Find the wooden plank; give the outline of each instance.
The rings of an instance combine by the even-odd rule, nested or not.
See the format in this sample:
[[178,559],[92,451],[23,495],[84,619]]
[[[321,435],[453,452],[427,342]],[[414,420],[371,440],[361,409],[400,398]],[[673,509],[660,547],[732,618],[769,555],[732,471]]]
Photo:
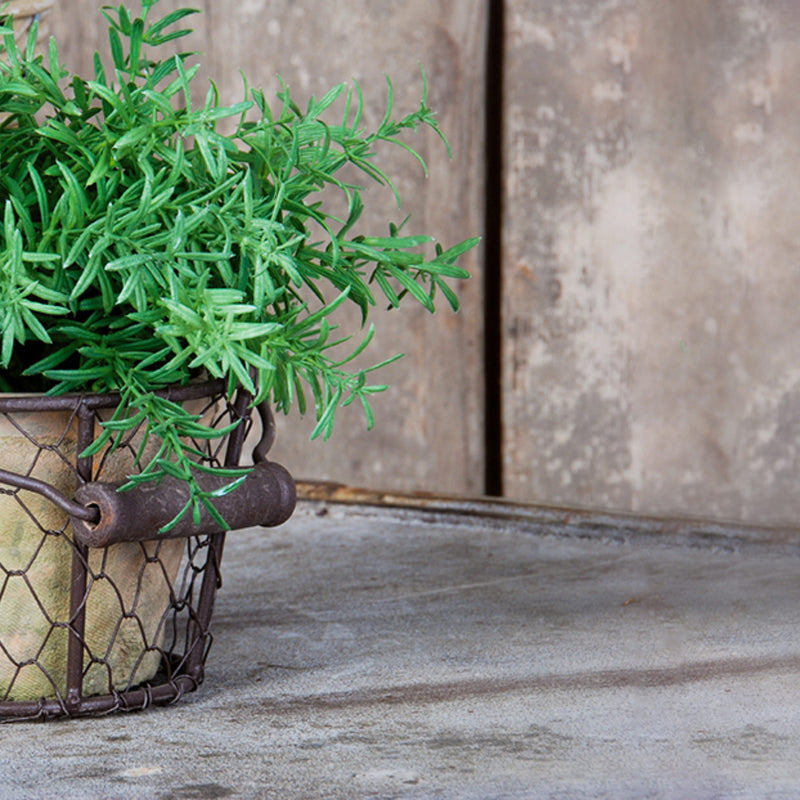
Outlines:
[[640,511],[716,515],[763,522],[793,521],[797,516],[796,484],[800,461],[800,377],[796,315],[800,297],[794,196],[800,175],[796,130],[800,121],[795,65],[800,57],[800,5],[749,0],[735,4],[653,0],[553,3],[542,0],[509,0],[507,19],[507,86],[504,332],[506,478],[509,496],[547,502],[607,506]]
[[[365,125],[380,122],[386,98],[385,72],[393,78],[397,111],[414,109],[422,89],[419,64],[424,64],[430,83],[430,100],[454,149],[453,161],[433,134],[417,140],[429,165],[429,179],[406,153],[391,154],[386,164],[406,203],[399,211],[389,191],[369,190],[373,210],[364,219],[364,228],[384,236],[390,219],[400,221],[411,213],[408,232],[435,232],[444,246],[481,232],[483,218],[482,167],[485,4],[475,0],[402,4],[353,0],[346,5],[281,0],[218,1],[208,3],[191,46],[203,52],[203,77],[214,77],[225,100],[241,99],[240,68],[271,97],[280,87],[276,74],[281,73],[302,106],[311,93],[321,94],[339,81],[359,80],[366,100]],[[390,383],[391,390],[375,399],[376,429],[368,433],[357,407],[343,410],[331,443],[308,442],[314,420],[280,419],[275,457],[300,476],[376,486],[445,491],[479,492],[482,488],[483,430],[481,279],[479,253],[464,262],[475,276],[461,288],[462,310],[457,316],[446,310],[432,317],[421,309],[376,314],[378,334],[368,359],[372,364],[403,350],[407,357],[376,375],[376,381]],[[60,0],[52,21],[69,67],[88,69],[92,50],[105,46],[96,12],[105,0]],[[156,10],[171,10],[183,3],[163,0]]]

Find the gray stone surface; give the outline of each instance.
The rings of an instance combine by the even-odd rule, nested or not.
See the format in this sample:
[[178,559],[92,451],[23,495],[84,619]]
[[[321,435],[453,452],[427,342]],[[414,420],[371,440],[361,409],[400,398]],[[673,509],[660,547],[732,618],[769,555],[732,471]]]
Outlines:
[[4,726],[0,732],[0,786],[5,800],[40,798],[497,798],[796,798],[800,781],[800,648],[795,641],[800,613],[800,560],[794,539],[772,549],[719,535],[695,546],[637,531],[637,521],[590,530],[539,512],[482,514],[434,507],[404,508],[305,501],[292,521],[276,532],[246,531],[229,536],[206,684],[175,707],[106,718]]

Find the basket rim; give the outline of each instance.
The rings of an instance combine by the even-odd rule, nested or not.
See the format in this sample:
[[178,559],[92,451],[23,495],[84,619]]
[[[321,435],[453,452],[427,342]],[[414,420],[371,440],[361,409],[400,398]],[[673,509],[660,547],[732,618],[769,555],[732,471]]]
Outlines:
[[[49,395],[38,393],[0,393],[0,413],[39,412],[73,410],[80,405],[90,410],[117,407],[121,398],[120,392],[97,393],[88,392],[57,395]],[[227,381],[221,379],[188,384],[171,386],[155,392],[157,396],[178,402],[221,394],[226,391]]]

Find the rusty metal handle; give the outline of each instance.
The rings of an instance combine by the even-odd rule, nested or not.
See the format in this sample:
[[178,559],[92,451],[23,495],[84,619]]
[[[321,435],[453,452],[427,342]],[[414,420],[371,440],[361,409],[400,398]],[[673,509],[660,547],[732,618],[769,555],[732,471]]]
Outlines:
[[[176,517],[190,498],[187,484],[172,478],[165,478],[158,484],[146,484],[124,493],[116,491],[122,483],[89,482],[79,487],[73,499],[68,497],[47,482],[28,476],[0,469],[0,483],[40,494],[70,516],[77,542],[93,547],[103,547],[116,542],[185,537],[220,533],[223,529],[203,510],[200,525],[195,525],[191,515],[186,515],[181,522],[166,534],[159,534],[160,529]],[[262,422],[262,434],[252,453],[255,466],[243,483],[232,494],[213,498],[213,504],[231,528],[238,529],[257,525],[272,527],[283,523],[292,515],[296,502],[296,487],[291,475],[279,464],[267,461],[266,456],[275,440],[275,423],[269,402],[265,401],[256,406]],[[231,483],[230,477],[205,475],[198,480],[202,491],[212,493]]]
[[[185,482],[167,477],[158,484],[144,484],[125,492],[118,492],[119,484],[92,482],[83,485],[76,491],[75,498],[84,508],[97,509],[100,518],[95,522],[76,517],[71,518],[75,539],[88,547],[104,547],[120,542],[141,541],[215,534],[224,531],[203,508],[199,524],[195,524],[192,514],[186,513],[175,526],[163,534],[158,532],[179,514],[189,501],[189,488]],[[230,494],[212,498],[213,506],[233,530],[259,525],[267,527],[277,526],[288,520],[296,504],[295,482],[285,468],[274,462],[263,461],[255,466],[237,489]],[[202,491],[212,493],[231,483],[229,477],[203,474],[198,481]]]
[[256,406],[262,425],[262,431],[260,440],[253,449],[252,457],[255,464],[265,461],[267,454],[274,443],[276,436],[276,426],[273,413],[268,400],[265,400]]

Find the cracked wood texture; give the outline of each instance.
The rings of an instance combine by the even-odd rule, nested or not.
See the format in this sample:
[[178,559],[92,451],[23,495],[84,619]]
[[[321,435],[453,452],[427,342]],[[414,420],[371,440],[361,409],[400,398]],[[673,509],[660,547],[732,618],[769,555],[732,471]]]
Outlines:
[[796,190],[800,175],[798,68],[800,61],[800,4],[757,0],[697,3],[693,0],[572,0],[508,0],[506,20],[506,85],[503,349],[506,490],[513,498],[651,512],[703,514],[765,522],[796,521],[800,442],[800,373],[796,314],[800,301]]
[[[339,82],[358,80],[366,98],[365,125],[378,125],[386,107],[385,73],[393,79],[396,111],[405,113],[416,107],[423,88],[419,66],[424,65],[430,84],[429,100],[454,149],[452,161],[435,135],[419,136],[415,142],[430,166],[427,179],[416,161],[399,149],[387,156],[387,171],[395,180],[405,204],[399,210],[389,190],[370,188],[364,228],[377,235],[387,235],[389,219],[399,222],[411,214],[408,233],[434,233],[444,247],[481,232],[483,220],[482,157],[486,6],[479,0],[445,0],[399,3],[388,0],[354,0],[345,4],[300,0],[218,0],[196,3],[162,0],[156,10],[166,12],[182,6],[201,7],[205,13],[189,19],[195,32],[188,43],[203,64],[202,79],[214,78],[225,101],[238,101],[242,95],[241,69],[270,96],[280,89],[279,73],[302,107],[311,94],[319,96]],[[273,455],[295,475],[364,485],[478,493],[482,491],[483,436],[481,266],[476,251],[464,263],[474,277],[460,287],[462,310],[456,315],[446,308],[434,316],[418,307],[376,315],[377,334],[365,366],[403,351],[406,357],[376,374],[376,381],[392,388],[375,399],[376,428],[368,433],[359,407],[353,406],[341,411],[330,442],[309,442],[313,417],[278,419],[279,435]],[[62,46],[62,59],[73,70],[89,73],[95,48],[107,54],[104,21],[98,11],[108,0],[58,0],[49,24]],[[359,334],[356,318],[344,320]],[[208,84],[199,80],[203,96]]]

